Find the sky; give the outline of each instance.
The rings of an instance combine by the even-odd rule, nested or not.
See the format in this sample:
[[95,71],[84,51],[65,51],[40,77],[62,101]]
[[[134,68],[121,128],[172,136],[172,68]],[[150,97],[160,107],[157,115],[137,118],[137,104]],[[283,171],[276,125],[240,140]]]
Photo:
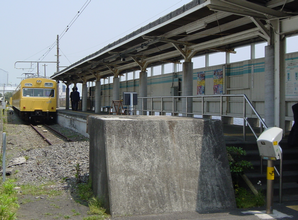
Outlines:
[[[60,66],[65,67],[93,53],[139,28],[190,2],[192,0],[152,0],[148,1],[142,0],[39,0],[11,0],[7,1],[1,0],[0,6],[0,84],[6,83],[11,84],[19,84],[25,73],[32,72],[29,61],[35,61],[39,60],[48,61],[57,61],[56,55],[57,51],[55,43],[58,35],[60,35],[59,48],[60,46]],[[39,69],[41,75],[52,76],[56,70],[56,63],[46,63],[46,70],[41,63]],[[36,65],[32,71],[36,74]],[[68,28],[67,32],[64,31]]]
[[[61,0],[0,0],[0,85],[7,84],[18,85],[24,77],[24,73],[32,72],[36,73],[37,69],[35,64],[32,69],[28,61],[37,61],[56,62],[56,43],[57,35],[60,36],[59,46],[60,60],[60,70],[97,51],[109,44],[127,35],[136,30],[190,2],[192,0],[151,0],[149,1],[141,0]],[[39,66],[40,75],[50,77],[56,72],[56,63],[41,63]],[[287,52],[293,52],[298,51],[297,36],[289,38],[287,48]],[[215,61],[220,61],[220,58],[216,58]],[[237,57],[242,55],[237,52]],[[263,48],[260,53],[264,53]],[[248,53],[244,50],[244,54]]]

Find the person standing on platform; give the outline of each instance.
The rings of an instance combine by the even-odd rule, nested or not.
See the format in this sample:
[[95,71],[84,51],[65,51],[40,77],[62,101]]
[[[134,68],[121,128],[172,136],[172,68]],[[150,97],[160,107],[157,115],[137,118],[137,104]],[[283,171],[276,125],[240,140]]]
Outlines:
[[71,106],[72,110],[74,110],[74,105],[73,102],[74,104],[73,95],[74,90],[75,92],[75,87],[73,87],[72,90],[71,94],[70,92]]
[[73,92],[72,93],[73,106],[73,110],[76,111],[78,110],[78,103],[80,99],[80,94],[77,90],[77,87],[75,87]]
[[288,146],[291,147],[298,147],[298,103],[294,105],[293,104],[292,109],[294,117],[294,124],[292,128],[288,137]]

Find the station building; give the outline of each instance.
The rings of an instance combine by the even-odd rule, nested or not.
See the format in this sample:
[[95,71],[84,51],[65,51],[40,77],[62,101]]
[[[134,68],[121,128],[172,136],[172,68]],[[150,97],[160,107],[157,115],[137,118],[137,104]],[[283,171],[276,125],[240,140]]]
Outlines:
[[[139,114],[165,114],[209,118],[217,115],[226,123],[233,123],[235,118],[242,118],[245,122],[250,122],[256,125],[260,123],[258,117],[264,118],[268,127],[277,126],[287,131],[291,128],[293,120],[292,105],[297,103],[298,95],[298,52],[286,53],[286,44],[287,40],[298,33],[297,23],[298,18],[296,14],[298,7],[295,1],[277,1],[258,0],[254,1],[210,0],[194,0],[170,13],[93,53],[52,76],[52,78],[66,85],[66,108],[69,109],[69,94],[71,85],[82,84],[82,111],[93,111],[97,113],[110,108],[114,100],[123,100],[123,92],[136,92],[138,96],[138,104],[134,107]],[[246,50],[246,59],[233,63],[234,56],[242,49]],[[264,56],[255,56],[261,46]],[[218,55],[222,61],[210,63]],[[193,63],[200,63],[196,67]]]

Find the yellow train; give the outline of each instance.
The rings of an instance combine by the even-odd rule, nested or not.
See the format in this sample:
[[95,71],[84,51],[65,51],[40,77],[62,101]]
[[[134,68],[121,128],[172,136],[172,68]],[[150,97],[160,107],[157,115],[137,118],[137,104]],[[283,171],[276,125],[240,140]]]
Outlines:
[[14,109],[19,115],[22,119],[31,121],[36,123],[49,122],[54,122],[56,119],[56,112],[57,96],[56,98],[57,85],[56,81],[50,79],[39,77],[33,78],[27,78],[21,81],[20,85],[17,88],[13,94],[12,99],[12,105]]

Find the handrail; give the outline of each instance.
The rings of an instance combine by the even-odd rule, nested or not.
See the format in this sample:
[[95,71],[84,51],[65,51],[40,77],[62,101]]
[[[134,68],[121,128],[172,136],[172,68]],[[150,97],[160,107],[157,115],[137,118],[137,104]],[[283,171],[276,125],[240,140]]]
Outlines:
[[[165,113],[168,111],[165,111],[163,107],[165,102],[164,100],[169,98],[171,103],[172,101],[172,110],[167,112],[173,114],[191,115],[195,115],[195,113],[193,112],[189,112],[188,106],[189,98],[196,99],[201,99],[202,108],[201,110],[201,114],[204,115],[204,104],[206,101],[207,103],[206,98],[219,98],[218,102],[220,103],[219,110],[219,116],[224,116],[223,113],[223,106],[225,102],[222,98],[233,97],[242,97],[243,99],[243,118],[244,120],[255,136],[257,139],[256,133],[254,132],[252,127],[247,119],[246,114],[246,102],[250,108],[257,118],[261,124],[261,128],[262,130],[262,126],[267,129],[268,127],[261,116],[259,114],[254,107],[248,98],[245,94],[222,94],[218,95],[207,95],[185,96],[165,96],[143,97],[139,97],[137,98],[141,100],[141,105],[142,109],[136,109],[142,112],[148,112],[146,111],[156,112],[160,111],[160,113]],[[177,111],[175,111],[175,103],[179,103],[175,99],[185,99],[185,107],[184,109],[181,102],[182,111],[181,112]],[[150,105],[150,109],[143,109],[144,105],[144,100],[149,100]],[[154,109],[153,106],[154,101],[152,100],[157,100],[154,102],[159,102],[161,107],[159,108],[161,109]],[[243,135],[244,141],[246,137],[245,132],[245,123],[243,123]]]
[[[266,130],[268,127],[263,119],[256,110],[248,98],[245,94],[221,94],[219,95],[207,95],[185,96],[166,96],[144,97],[138,97],[138,99],[141,99],[141,109],[138,110],[142,112],[152,111],[150,112],[160,111],[161,114],[166,112],[163,107],[164,105],[165,99],[170,99],[172,103],[172,110],[167,113],[174,114],[181,114],[185,116],[191,115],[195,116],[194,112],[189,112],[188,106],[188,102],[189,98],[201,99],[201,111],[202,117],[204,114],[204,109],[206,98],[219,98],[219,104],[220,102],[219,111],[219,116],[223,116],[223,106],[225,102],[223,99],[225,97],[243,97],[243,113],[242,111],[243,119],[243,134],[244,142],[246,139],[246,135],[245,124],[249,127],[256,139],[258,139],[257,135],[253,129],[246,116],[246,104],[248,104],[253,113],[254,113],[261,124],[260,128],[262,132],[262,125]],[[280,164],[280,174],[274,165],[275,170],[280,177],[280,184],[279,199],[281,204],[282,196],[282,164],[283,156],[281,153]],[[176,99],[180,100],[181,99],[185,99],[185,107],[184,109],[181,102],[182,111],[180,112],[175,110],[175,103],[177,103]],[[154,99],[161,99],[155,102],[160,102],[160,109],[154,109],[153,107]],[[147,104],[147,100],[150,100],[150,109],[144,109],[144,99]],[[263,162],[261,157],[261,174],[262,170]]]

